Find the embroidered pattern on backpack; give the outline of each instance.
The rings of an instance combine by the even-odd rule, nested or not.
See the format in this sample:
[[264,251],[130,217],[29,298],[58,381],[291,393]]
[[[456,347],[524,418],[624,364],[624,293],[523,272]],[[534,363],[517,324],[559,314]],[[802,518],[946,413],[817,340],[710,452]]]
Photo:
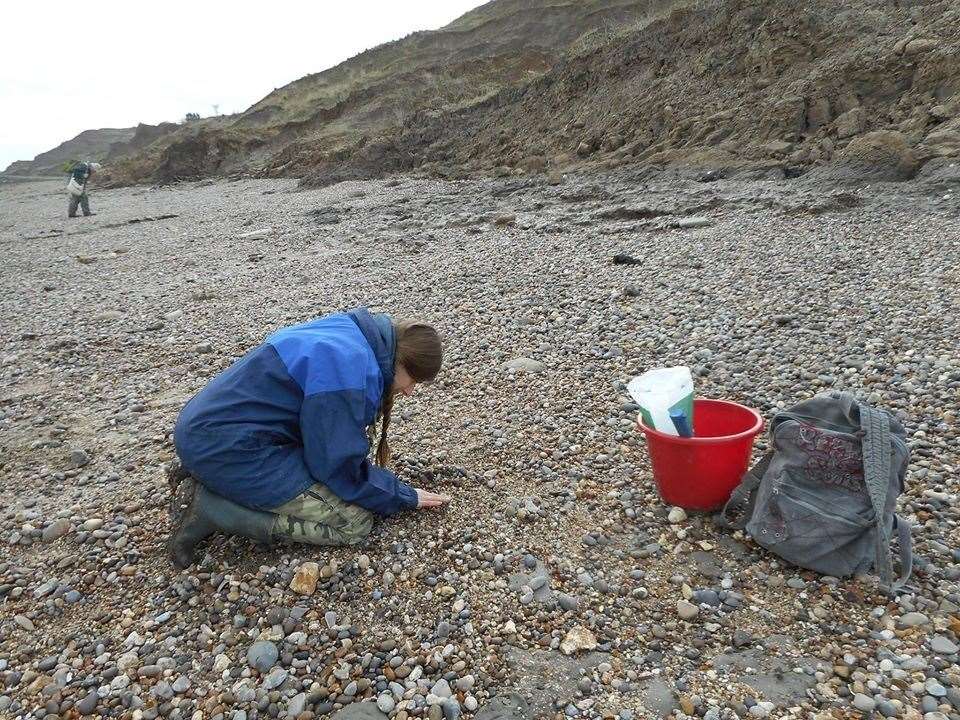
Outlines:
[[844,438],[828,434],[809,424],[800,424],[797,443],[807,454],[805,469],[811,478],[821,483],[840,487],[852,492],[860,492],[864,486],[862,459],[862,451],[858,445]]

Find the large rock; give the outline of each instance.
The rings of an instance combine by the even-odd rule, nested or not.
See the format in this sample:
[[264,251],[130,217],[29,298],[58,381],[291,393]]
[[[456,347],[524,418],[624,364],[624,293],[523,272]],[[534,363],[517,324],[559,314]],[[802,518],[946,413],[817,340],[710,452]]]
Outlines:
[[940,192],[960,187],[960,161],[947,157],[935,157],[924,164],[917,174],[916,179],[924,184],[932,187],[935,191]]
[[713,224],[711,219],[704,217],[694,216],[679,219],[673,223],[673,226],[680,229],[693,229],[707,227]]
[[827,98],[823,97],[818,97],[810,100],[809,104],[807,108],[806,121],[808,127],[813,130],[830,123],[832,119],[831,107]]
[[383,692],[377,699],[377,706],[380,711],[389,715],[394,709],[396,705],[396,702],[393,696],[388,692]]
[[862,693],[858,693],[854,695],[853,702],[854,707],[855,707],[862,712],[867,713],[872,713],[876,707],[876,701],[871,697]]
[[42,531],[42,540],[46,543],[51,543],[68,533],[70,529],[70,523],[68,519],[60,518],[49,525]]
[[838,163],[860,168],[867,174],[876,179],[900,180],[911,178],[916,170],[916,159],[903,134],[893,131],[878,131],[865,134],[852,140],[838,155]]
[[672,717],[673,711],[680,707],[670,685],[661,678],[655,677],[641,684],[644,698],[643,707],[651,714],[645,717]]
[[773,137],[789,140],[797,140],[804,130],[807,120],[807,111],[806,102],[803,97],[795,95],[790,95],[777,99],[760,110],[754,109],[755,115],[754,121],[760,125],[757,137]]
[[597,638],[588,628],[581,626],[575,626],[566,635],[560,646],[561,651],[566,655],[572,655],[576,653],[595,650],[597,646]]
[[795,146],[793,142],[779,141],[780,140],[767,143],[762,146],[761,149],[765,154],[773,156],[783,156],[791,152]]
[[928,38],[917,38],[907,42],[903,50],[903,54],[907,56],[916,56],[931,51],[940,45],[939,41]]
[[864,134],[853,139],[837,154],[829,165],[816,168],[805,175],[803,179],[804,184],[814,184],[823,185],[839,183],[846,184],[859,184],[863,182],[892,181],[900,181],[912,178],[917,171],[917,159],[902,133],[894,131],[877,131]]
[[927,135],[922,144],[923,148],[931,155],[935,157],[952,157],[960,155],[960,118],[939,126]]
[[506,369],[525,372],[538,373],[543,371],[545,367],[543,363],[526,357],[519,357],[506,362],[503,367]]
[[[592,675],[599,664],[611,661],[608,654],[596,651],[567,656],[556,650],[527,650],[507,645],[503,656],[512,669],[516,692],[523,696],[529,704],[529,717],[553,717],[555,712],[553,704],[558,697],[572,697],[578,692],[577,683],[585,675]],[[499,716],[505,720],[514,716],[504,714]],[[481,714],[486,709],[481,707]]]
[[307,694],[302,692],[297,694],[289,700],[287,707],[287,713],[286,715],[289,720],[295,720],[305,709],[307,701]]
[[922,613],[916,612],[908,612],[900,617],[897,622],[897,626],[900,628],[906,628],[919,626],[929,624],[930,620],[929,617]]
[[930,646],[934,653],[941,655],[953,655],[960,652],[960,647],[946,636],[936,635],[930,642]]
[[714,667],[719,674],[735,677],[758,692],[761,696],[774,703],[786,705],[802,702],[806,697],[806,691],[815,685],[816,681],[812,675],[792,672],[794,667],[805,664],[816,665],[817,659],[810,657],[793,658],[765,650],[747,649],[717,656],[713,660]]
[[330,715],[330,720],[387,720],[388,716],[378,709],[376,702],[362,702],[348,705],[339,711]]
[[522,696],[515,694],[493,697],[475,714],[475,720],[527,720],[533,716],[526,701]]
[[67,459],[68,468],[75,469],[80,468],[87,465],[92,461],[89,455],[84,449],[73,449]]
[[272,690],[282,686],[289,676],[289,672],[285,669],[281,667],[274,667],[263,681],[263,687],[267,690]]
[[449,699],[453,693],[448,681],[442,678],[433,685],[429,693],[441,699]]
[[867,126],[867,115],[865,109],[861,107],[857,107],[842,114],[835,120],[834,124],[838,137],[842,139],[855,136],[865,131]]
[[290,589],[302,595],[312,595],[316,589],[320,574],[320,568],[317,562],[304,562],[298,568],[290,583]]
[[521,161],[520,166],[526,171],[531,173],[538,172],[543,172],[547,166],[547,159],[541,156],[530,156]]

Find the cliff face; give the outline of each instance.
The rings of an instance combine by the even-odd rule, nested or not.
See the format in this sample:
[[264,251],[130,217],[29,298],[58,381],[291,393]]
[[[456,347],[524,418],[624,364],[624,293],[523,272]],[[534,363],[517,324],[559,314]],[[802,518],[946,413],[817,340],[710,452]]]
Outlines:
[[665,16],[625,30],[591,52],[558,62],[541,77],[520,88],[509,88],[480,103],[436,116],[421,115],[403,129],[355,153],[342,154],[318,165],[305,181],[310,185],[419,167],[444,174],[598,165],[686,163],[724,170],[760,170],[778,167],[781,172],[801,174],[822,165],[855,166],[883,177],[907,178],[929,160],[960,153],[960,36],[957,32],[960,10],[953,2],[928,3],[909,8],[875,0],[861,0],[855,9],[838,0],[807,3],[723,0],[685,4]]
[[109,146],[106,182],[165,182],[219,175],[292,176],[312,185],[415,169],[448,176],[495,172],[500,174],[634,163],[694,165],[726,172],[802,174],[815,170],[831,177],[910,177],[931,160],[960,154],[960,33],[960,8],[953,2],[911,2],[819,0],[803,3],[773,0],[495,0],[437,31],[421,32],[365,52],[326,71],[302,78],[273,92],[243,113],[137,133]]
[[415,33],[403,39],[368,50],[324,72],[309,75],[274,91],[240,115],[202,120],[188,125],[127,156],[109,169],[116,182],[165,181],[235,173],[300,176],[333,157],[356,152],[374,140],[403,128],[416,117],[442,115],[479,104],[507,88],[521,87],[549,71],[571,48],[585,46],[676,4],[669,0],[498,0],[479,7],[440,30]]

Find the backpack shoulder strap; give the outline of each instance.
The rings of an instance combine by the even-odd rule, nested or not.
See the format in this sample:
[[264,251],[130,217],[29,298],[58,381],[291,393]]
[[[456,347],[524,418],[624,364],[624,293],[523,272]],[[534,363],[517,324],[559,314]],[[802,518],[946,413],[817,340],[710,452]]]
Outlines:
[[895,593],[906,588],[907,584],[912,572],[913,561],[912,546],[912,535],[910,523],[900,516],[896,514],[895,519],[895,524],[898,532],[901,567],[901,573],[899,578],[894,584],[892,589]]
[[744,530],[752,516],[760,483],[772,460],[774,452],[770,449],[761,460],[745,473],[740,483],[733,491],[730,498],[722,510],[716,517],[716,524],[723,528]]
[[863,468],[865,485],[875,512],[876,534],[876,557],[875,564],[882,589],[888,592],[895,592],[903,588],[912,568],[912,556],[910,552],[909,524],[900,521],[899,534],[902,544],[906,527],[907,549],[901,548],[902,557],[905,552],[910,556],[906,565],[901,568],[901,577],[894,583],[891,550],[891,537],[887,530],[884,516],[890,481],[891,463],[891,437],[889,417],[885,413],[860,403],[860,423],[864,433],[862,442]]

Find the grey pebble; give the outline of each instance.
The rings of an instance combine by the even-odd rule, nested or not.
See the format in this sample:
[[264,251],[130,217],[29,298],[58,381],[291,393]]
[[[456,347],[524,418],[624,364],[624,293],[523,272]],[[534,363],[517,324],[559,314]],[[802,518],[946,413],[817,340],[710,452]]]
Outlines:
[[289,673],[285,668],[275,667],[269,673],[263,682],[263,687],[269,690],[281,687],[288,677]]
[[297,694],[288,701],[286,715],[289,720],[293,720],[305,710],[307,702],[307,694],[302,692]]
[[174,696],[174,692],[170,684],[162,680],[151,688],[150,694],[155,697],[162,700],[169,700]]
[[377,706],[381,712],[388,714],[392,713],[395,707],[396,703],[393,697],[390,693],[382,693],[377,700]]
[[889,701],[885,700],[878,703],[876,709],[882,716],[890,718],[899,716],[899,712],[896,706]]
[[444,720],[458,720],[462,713],[459,702],[455,698],[451,698],[444,702],[442,706]]
[[876,701],[868,695],[861,693],[854,694],[852,705],[859,710],[866,713],[873,712],[876,707]]
[[930,641],[931,649],[936,653],[942,655],[953,655],[960,652],[960,647],[959,647],[947,637],[941,635],[937,635]]
[[95,691],[91,691],[80,700],[77,703],[75,707],[81,715],[88,715],[93,714],[99,702],[99,694]]
[[440,698],[446,699],[452,696],[453,692],[447,680],[445,679],[441,679],[432,686],[430,693]]
[[279,652],[276,645],[272,642],[268,641],[259,641],[252,644],[247,653],[247,663],[253,668],[263,673],[268,671],[277,663],[279,656]]
[[51,543],[68,533],[70,529],[70,521],[66,519],[60,518],[49,525],[42,531],[42,540],[46,543]]

